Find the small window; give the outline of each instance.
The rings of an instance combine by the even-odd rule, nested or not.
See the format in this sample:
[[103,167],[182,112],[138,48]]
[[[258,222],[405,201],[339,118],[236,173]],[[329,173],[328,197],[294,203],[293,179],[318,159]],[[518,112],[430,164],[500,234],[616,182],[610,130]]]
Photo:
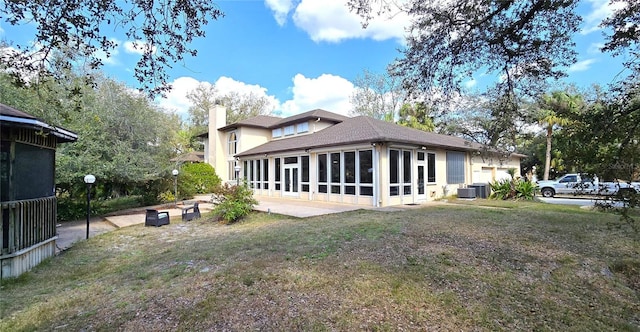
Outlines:
[[284,128],[284,135],[287,136],[293,135],[295,133],[294,130],[294,126],[292,125]]
[[234,156],[237,152],[237,137],[235,132],[231,132],[229,135],[228,140],[228,155]]
[[282,136],[282,130],[281,128],[277,128],[272,130],[272,136],[273,138],[277,138]]
[[308,122],[305,122],[297,124],[297,133],[304,133],[308,132],[309,129]]
[[436,171],[435,158],[435,154],[433,153],[428,153],[427,156],[427,182],[430,183],[435,183],[436,181]]

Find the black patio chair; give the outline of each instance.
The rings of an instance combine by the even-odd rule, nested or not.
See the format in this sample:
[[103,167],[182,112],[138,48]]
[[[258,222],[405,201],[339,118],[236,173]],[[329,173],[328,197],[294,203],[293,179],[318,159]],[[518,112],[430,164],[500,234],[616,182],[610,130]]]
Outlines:
[[168,211],[160,211],[152,209],[147,209],[146,211],[145,226],[153,226],[160,227],[158,226],[166,225],[170,223],[170,220]]
[[182,220],[184,221],[188,221],[202,217],[199,209],[198,202],[195,202],[193,206],[189,206],[184,208],[182,208]]

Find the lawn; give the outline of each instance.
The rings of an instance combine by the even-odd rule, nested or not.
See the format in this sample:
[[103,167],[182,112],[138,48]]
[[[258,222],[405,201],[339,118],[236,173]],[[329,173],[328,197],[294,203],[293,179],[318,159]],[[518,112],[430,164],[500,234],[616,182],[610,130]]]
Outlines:
[[187,223],[176,221],[160,228],[133,226],[92,238],[49,260],[18,279],[4,281],[0,287],[0,331],[41,330],[116,330],[137,331],[166,330],[200,331],[209,330],[465,330],[560,330],[565,331],[640,330],[640,271],[639,245],[628,230],[609,227],[619,217],[603,213],[529,202],[490,206],[432,206],[389,212],[364,210],[304,219],[255,213],[242,223],[223,227],[205,218]]

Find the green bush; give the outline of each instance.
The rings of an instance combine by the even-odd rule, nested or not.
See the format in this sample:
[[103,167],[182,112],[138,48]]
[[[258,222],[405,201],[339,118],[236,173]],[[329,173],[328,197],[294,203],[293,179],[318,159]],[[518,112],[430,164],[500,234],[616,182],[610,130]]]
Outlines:
[[258,202],[254,199],[252,190],[243,185],[239,186],[230,186],[229,184],[225,184],[217,187],[214,193],[220,197],[220,203],[214,208],[213,213],[225,223],[233,223],[238,221],[250,213]]
[[515,184],[516,195],[516,199],[531,200],[533,200],[536,188],[535,184],[527,180],[525,180],[517,179],[516,186]]
[[[140,196],[125,196],[106,200],[92,199],[91,202],[90,212],[91,216],[101,216],[113,212],[143,206],[143,198]],[[66,221],[81,220],[86,218],[86,197],[74,199],[67,197],[58,197],[57,202],[57,221]]]
[[[221,180],[217,175],[214,168],[209,163],[192,163],[188,164],[184,164],[181,168],[179,178],[179,186],[183,191],[179,191],[179,196],[184,197],[190,197],[194,194],[200,194],[211,193],[220,185]],[[184,190],[185,193],[194,193],[190,195],[182,194]]]
[[510,179],[504,179],[495,181],[490,184],[492,191],[490,198],[494,199],[503,200],[515,199],[516,200],[532,200],[535,192],[535,185],[529,181],[518,178],[512,178]]
[[492,192],[489,198],[504,200],[512,198],[514,193],[515,189],[512,189],[512,180],[506,179],[498,180],[490,183],[490,185]]

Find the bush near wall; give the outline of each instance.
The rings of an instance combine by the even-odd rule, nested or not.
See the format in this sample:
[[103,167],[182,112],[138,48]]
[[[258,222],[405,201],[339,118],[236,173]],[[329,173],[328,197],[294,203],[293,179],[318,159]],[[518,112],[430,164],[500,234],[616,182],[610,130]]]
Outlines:
[[196,194],[205,194],[214,192],[215,188],[219,186],[222,180],[217,175],[214,168],[210,164],[204,163],[189,163],[181,166],[180,170],[180,174],[178,177],[178,194],[179,198],[189,198]]

